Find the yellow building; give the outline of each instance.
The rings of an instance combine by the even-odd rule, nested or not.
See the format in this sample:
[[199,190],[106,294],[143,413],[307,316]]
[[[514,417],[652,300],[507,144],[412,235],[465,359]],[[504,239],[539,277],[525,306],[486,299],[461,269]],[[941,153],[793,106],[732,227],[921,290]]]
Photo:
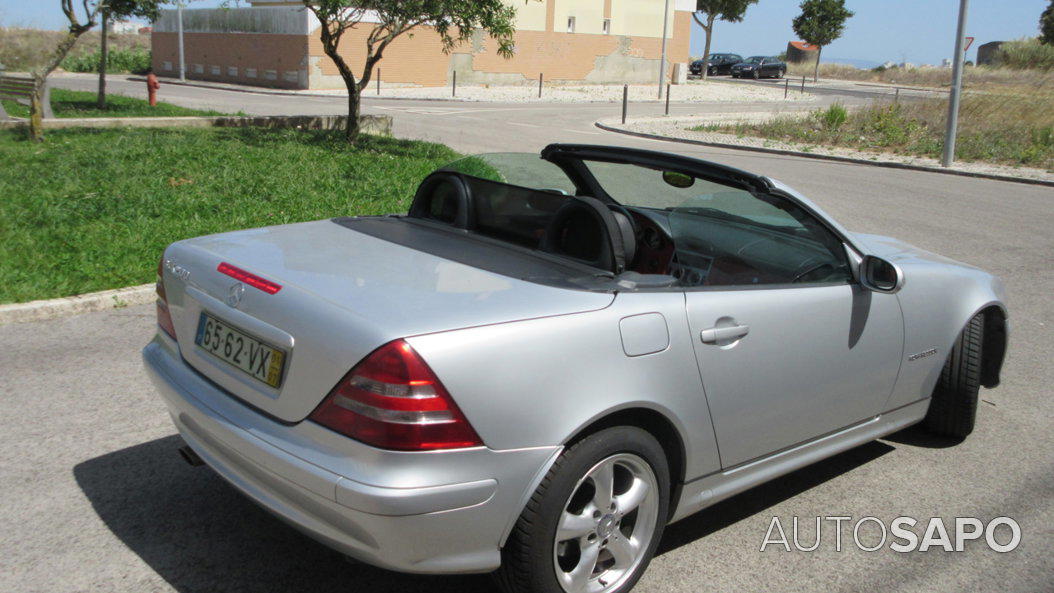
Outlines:
[[[383,82],[431,86],[448,84],[456,70],[459,83],[518,84],[536,80],[540,74],[548,81],[623,82],[654,82],[658,77],[664,21],[667,17],[667,63],[685,63],[688,58],[692,0],[669,0],[669,15],[663,15],[667,0],[504,0],[517,9],[514,58],[506,59],[496,55],[496,43],[481,31],[446,54],[437,35],[426,26],[400,37],[387,48],[379,65]],[[186,72],[187,78],[286,88],[313,89],[344,88],[334,63],[322,52],[318,20],[298,2],[259,1],[250,8],[183,10],[183,20]],[[176,11],[165,10],[155,25],[153,36],[153,68],[159,75],[178,75]],[[365,58],[363,50],[370,28],[368,15],[363,25],[345,33],[341,46],[341,53],[359,76]]]

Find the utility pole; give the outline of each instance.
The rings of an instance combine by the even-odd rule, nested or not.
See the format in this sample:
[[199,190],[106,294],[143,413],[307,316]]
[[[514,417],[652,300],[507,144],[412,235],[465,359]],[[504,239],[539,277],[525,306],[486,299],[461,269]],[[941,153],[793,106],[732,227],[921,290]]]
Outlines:
[[97,106],[100,110],[105,108],[106,90],[106,76],[108,64],[109,11],[107,6],[103,4],[101,10],[101,38],[98,89],[97,94]]
[[664,7],[663,29],[661,47],[661,54],[659,75],[658,82],[658,98],[662,99],[663,85],[665,81],[665,76],[667,57],[667,40],[670,0],[665,0]]
[[177,6],[177,18],[179,65],[179,77],[180,81],[186,81],[185,72],[184,43],[183,18],[183,0],[178,0],[176,4]]
[[968,6],[968,0],[960,0],[960,7],[953,59],[953,79],[949,99],[947,125],[942,162],[942,166],[949,167],[954,160],[958,113],[962,82],[962,72],[965,52],[963,48]]

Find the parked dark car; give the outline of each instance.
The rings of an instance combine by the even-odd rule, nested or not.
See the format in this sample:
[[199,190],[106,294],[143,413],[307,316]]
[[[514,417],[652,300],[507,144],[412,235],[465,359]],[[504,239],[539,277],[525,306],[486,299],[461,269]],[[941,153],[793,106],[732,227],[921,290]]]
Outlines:
[[[709,56],[707,62],[707,71],[709,75],[729,74],[732,66],[743,61],[743,58],[739,54],[725,53],[716,53]],[[696,60],[690,64],[689,70],[692,75],[701,76],[704,65],[704,60]]]
[[769,77],[780,78],[784,76],[788,66],[782,61],[775,57],[757,56],[752,56],[743,61],[732,66],[730,70],[730,75],[734,78],[750,77],[756,79],[764,77]]

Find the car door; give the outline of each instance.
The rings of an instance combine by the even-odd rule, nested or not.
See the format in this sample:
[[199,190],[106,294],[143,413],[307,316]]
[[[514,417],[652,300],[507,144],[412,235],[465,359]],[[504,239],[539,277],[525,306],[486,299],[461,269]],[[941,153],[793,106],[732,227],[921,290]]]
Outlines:
[[662,229],[664,247],[659,252],[644,239],[638,250],[661,271],[676,277],[683,292],[696,365],[683,371],[701,377],[700,397],[707,401],[723,467],[732,467],[872,418],[881,412],[896,382],[903,350],[903,321],[896,295],[869,292],[855,280],[852,263],[842,236],[806,205],[782,193],[766,179],[719,164],[645,150],[581,145],[550,145],[542,156],[575,173],[580,190],[630,208]]
[[704,391],[709,405],[723,467],[735,466],[873,418],[882,408],[896,381],[903,348],[903,321],[895,295],[870,292],[854,280],[842,242],[817,220],[809,221],[810,213],[792,204],[773,206],[744,191],[735,198],[706,211],[706,215],[672,212],[670,218],[679,257],[692,271],[696,285],[685,289],[686,310]]

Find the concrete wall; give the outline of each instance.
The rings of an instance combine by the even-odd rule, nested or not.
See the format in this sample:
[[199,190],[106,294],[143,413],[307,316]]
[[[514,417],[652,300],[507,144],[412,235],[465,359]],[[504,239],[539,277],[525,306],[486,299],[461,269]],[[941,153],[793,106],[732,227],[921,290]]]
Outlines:
[[[656,79],[661,53],[662,36],[652,37],[518,30],[515,36],[515,58],[505,59],[496,54],[497,42],[478,31],[472,41],[458,45],[448,54],[444,54],[439,36],[424,26],[411,37],[400,37],[388,47],[379,65],[382,81],[389,83],[404,83],[428,86],[449,84],[452,71],[457,70],[459,83],[517,84],[535,80],[541,72],[547,81],[628,82],[650,82]],[[344,88],[335,65],[323,52],[317,32],[309,39],[309,77],[311,89]],[[685,11],[676,11],[670,23],[671,40],[667,44],[669,63],[688,61],[691,14]],[[364,27],[347,33],[341,45],[341,54],[359,76],[365,59],[364,46],[370,29]]]
[[[461,83],[515,84],[536,80],[541,72],[548,81],[629,82],[654,82],[661,53],[664,0],[505,0],[518,8],[515,56],[508,60],[497,55],[497,42],[478,30],[470,40],[445,53],[439,36],[428,27],[420,27],[411,34],[401,36],[387,48],[380,66],[382,82],[431,86],[448,84],[455,70]],[[301,6],[183,10],[187,78],[283,88],[318,89],[345,88],[334,63],[322,51],[317,20]],[[153,68],[161,76],[178,76],[175,11],[163,11],[153,34]],[[673,0],[671,6],[667,51],[670,63],[687,62],[691,22],[691,0]],[[340,50],[357,75],[362,75],[365,41],[373,25],[365,23],[345,33]],[[567,18],[575,17],[575,33],[567,33]]]

